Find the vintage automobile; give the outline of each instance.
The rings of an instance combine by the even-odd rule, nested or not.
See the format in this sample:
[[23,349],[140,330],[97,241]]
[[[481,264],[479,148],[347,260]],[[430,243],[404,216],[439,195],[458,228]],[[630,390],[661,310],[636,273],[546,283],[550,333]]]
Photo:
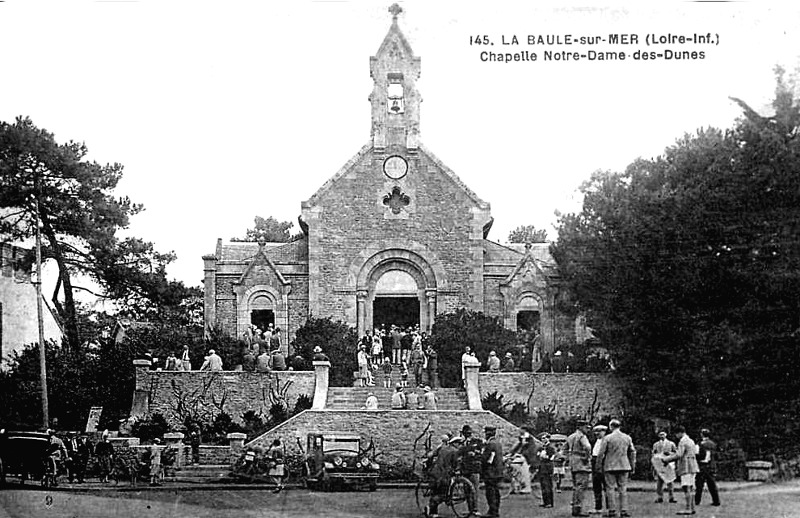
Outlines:
[[22,484],[27,478],[41,479],[44,472],[44,463],[49,447],[49,437],[46,433],[32,432],[16,432],[0,430],[0,484],[6,484],[6,475],[18,475]]
[[356,434],[338,433],[308,433],[307,438],[307,444],[304,470],[306,487],[327,490],[343,486],[366,487],[371,491],[376,490],[379,470],[379,465],[362,450],[360,436]]

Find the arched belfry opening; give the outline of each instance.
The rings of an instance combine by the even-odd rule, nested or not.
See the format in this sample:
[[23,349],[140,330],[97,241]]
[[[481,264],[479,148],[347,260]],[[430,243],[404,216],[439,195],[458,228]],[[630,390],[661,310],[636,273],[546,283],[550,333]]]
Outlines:
[[358,331],[361,336],[368,330],[384,326],[388,329],[392,325],[411,327],[417,325],[424,331],[429,331],[434,321],[436,309],[436,279],[432,269],[420,256],[406,250],[385,250],[368,259],[361,269],[358,280],[357,295],[357,309]]

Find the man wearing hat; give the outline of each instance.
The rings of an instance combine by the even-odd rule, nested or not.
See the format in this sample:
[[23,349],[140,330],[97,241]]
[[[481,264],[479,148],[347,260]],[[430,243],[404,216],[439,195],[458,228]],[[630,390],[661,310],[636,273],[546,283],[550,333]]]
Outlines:
[[395,387],[395,391],[392,395],[391,402],[392,408],[393,410],[406,409],[407,403],[406,397],[403,391],[402,385],[398,382]]
[[553,487],[553,474],[554,470],[553,461],[556,454],[556,450],[550,442],[550,435],[546,432],[542,432],[539,436],[542,446],[538,453],[539,461],[539,469],[537,477],[540,484],[542,496],[542,502],[541,507],[548,508],[552,508],[554,500]]
[[566,442],[566,449],[569,466],[572,474],[573,486],[573,492],[571,504],[572,508],[572,516],[590,516],[583,512],[583,507],[584,493],[588,487],[591,471],[591,458],[592,448],[587,436],[589,428],[587,422],[581,418],[576,421],[576,429],[574,433],[569,436]]
[[313,350],[313,361],[330,361],[328,356],[324,354],[321,347],[319,346],[315,346]]
[[442,438],[442,443],[437,450],[432,453],[431,462],[431,467],[428,473],[431,485],[431,490],[429,502],[425,508],[424,512],[425,518],[433,518],[438,517],[438,506],[445,500],[449,485],[450,479],[457,466],[457,451],[455,445],[458,438],[450,439],[445,434]]
[[[668,492],[670,503],[675,503],[673,484],[674,480],[674,469],[662,469],[660,470],[656,469],[656,489],[657,497],[655,503],[663,503],[663,494],[664,486],[666,485]],[[676,452],[677,448],[676,444],[668,439],[666,431],[662,430],[658,434],[659,440],[654,443],[652,447],[652,457],[651,462],[656,468],[663,457],[670,455]]]
[[477,514],[477,509],[476,492],[479,487],[481,467],[481,456],[483,444],[479,437],[474,437],[472,429],[469,425],[463,425],[461,432],[461,437],[463,437],[463,442],[459,448],[458,453],[462,475],[470,481],[475,490],[468,497],[467,502],[470,513]]
[[502,447],[496,438],[496,427],[487,425],[484,429],[485,435],[485,441],[482,456],[482,468],[481,475],[484,480],[485,493],[488,506],[488,511],[484,516],[487,518],[496,518],[500,516],[500,494],[499,485],[503,478],[504,474],[504,467]]
[[507,352],[502,363],[501,372],[514,372],[515,368],[515,363],[511,352]]
[[619,420],[613,418],[609,424],[610,433],[602,441],[597,460],[604,472],[607,496],[608,516],[616,516],[617,500],[620,511],[619,517],[630,516],[628,512],[627,485],[629,476],[635,472],[636,458],[636,452],[631,437],[620,430],[621,424]]
[[[608,427],[601,424],[596,424],[592,430],[595,436],[595,440],[592,449],[592,487],[594,495],[595,506],[593,511],[590,511],[590,514],[601,514],[603,506],[603,501],[605,494],[605,488],[604,475],[602,467],[597,461],[597,459],[603,438],[606,436]],[[608,506],[606,501],[606,508]]]

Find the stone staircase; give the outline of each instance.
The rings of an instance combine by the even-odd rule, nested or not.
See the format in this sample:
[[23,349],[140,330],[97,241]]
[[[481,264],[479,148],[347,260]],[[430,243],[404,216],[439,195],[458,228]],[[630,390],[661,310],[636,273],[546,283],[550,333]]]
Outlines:
[[[326,409],[337,410],[355,410],[364,408],[368,395],[371,391],[379,400],[379,409],[384,410],[391,409],[391,398],[395,388],[385,388],[381,385],[373,387],[329,387],[327,396]],[[438,410],[464,410],[468,408],[466,394],[463,389],[445,388],[435,390]],[[416,390],[421,403],[423,392],[420,388]],[[412,388],[405,389],[407,395]]]
[[224,481],[228,481],[230,474],[230,466],[225,464],[216,465],[208,464],[202,464],[198,465],[187,465],[175,471],[174,476],[166,476],[164,480],[170,482],[189,483],[210,483]]
[[[382,370],[375,377],[375,386],[359,387],[329,387],[327,395],[326,409],[337,410],[355,410],[364,408],[368,395],[371,391],[379,400],[379,409],[386,410],[391,409],[391,397],[395,390],[395,386],[402,380],[396,367],[392,373],[390,388],[383,387],[384,377]],[[463,389],[449,388],[439,388],[434,390],[437,398],[438,410],[467,410],[468,406],[466,393]],[[416,391],[421,404],[424,389],[414,387],[413,374],[408,381],[409,386],[403,390],[408,395],[410,391]]]

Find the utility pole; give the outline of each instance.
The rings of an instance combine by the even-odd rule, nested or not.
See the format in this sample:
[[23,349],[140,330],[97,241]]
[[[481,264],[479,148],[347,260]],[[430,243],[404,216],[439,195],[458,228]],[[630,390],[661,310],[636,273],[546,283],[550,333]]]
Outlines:
[[40,184],[38,178],[35,177],[34,181],[35,187],[35,207],[36,241],[36,281],[34,282],[36,289],[37,312],[38,328],[38,336],[40,359],[40,378],[43,424],[45,429],[49,429],[49,412],[48,395],[46,371],[46,353],[44,337],[41,277],[41,264],[42,260],[41,253],[41,227],[39,207]]

